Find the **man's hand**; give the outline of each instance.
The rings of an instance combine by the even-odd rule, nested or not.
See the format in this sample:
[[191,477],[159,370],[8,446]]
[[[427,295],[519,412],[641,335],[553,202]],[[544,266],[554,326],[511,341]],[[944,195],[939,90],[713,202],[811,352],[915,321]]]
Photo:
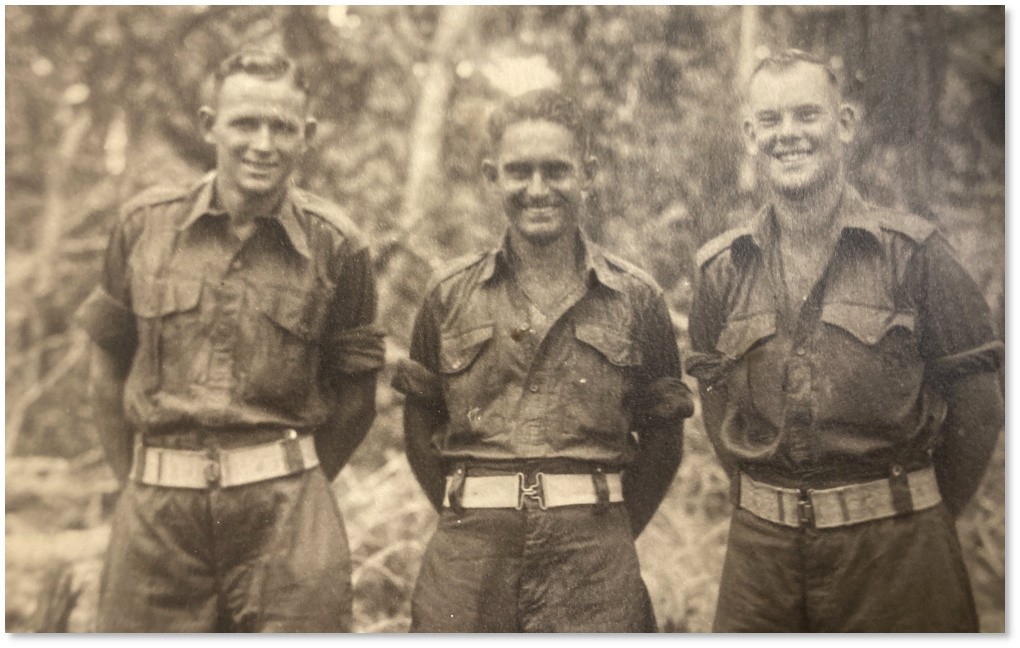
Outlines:
[[639,453],[633,463],[628,466],[624,474],[623,485],[625,504],[629,512],[633,534],[636,539],[651,519],[672,483],[682,458],[683,444],[683,419],[677,419],[675,423],[649,429],[640,433]]
[[315,444],[321,467],[329,481],[333,481],[364,439],[375,418],[377,372],[371,371],[347,375],[335,381],[332,397],[336,406],[330,418],[315,431]]
[[123,390],[127,371],[122,361],[99,346],[89,342],[89,377],[88,392],[99,439],[107,460],[116,478],[123,484],[129,476],[133,458],[133,433],[124,416],[123,407]]

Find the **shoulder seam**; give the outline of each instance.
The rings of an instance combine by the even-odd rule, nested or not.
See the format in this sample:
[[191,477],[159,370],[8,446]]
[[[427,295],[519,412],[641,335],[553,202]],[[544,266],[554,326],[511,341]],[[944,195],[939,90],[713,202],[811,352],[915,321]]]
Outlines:
[[695,255],[696,266],[700,268],[713,258],[730,248],[735,241],[745,235],[749,234],[750,231],[747,225],[727,230],[704,243],[697,251]]

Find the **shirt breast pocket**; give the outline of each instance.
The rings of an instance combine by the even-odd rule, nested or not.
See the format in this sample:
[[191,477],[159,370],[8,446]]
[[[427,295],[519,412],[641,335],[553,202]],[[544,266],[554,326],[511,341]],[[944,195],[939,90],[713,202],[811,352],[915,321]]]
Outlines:
[[595,414],[594,420],[606,422],[616,420],[625,409],[624,402],[636,370],[643,364],[641,351],[629,331],[597,324],[579,323],[575,325],[575,337],[577,341],[575,362],[567,369],[566,378],[574,393],[567,395],[567,402],[577,402]]
[[163,388],[180,388],[188,383],[192,373],[189,364],[194,355],[194,345],[200,329],[199,307],[203,285],[201,280],[172,278],[166,279],[147,279],[143,278],[132,283],[132,308],[138,322],[139,344],[132,372],[142,389],[148,393]]
[[897,310],[893,307],[838,303],[823,304],[820,320],[824,323],[817,345],[826,355],[819,361],[821,374],[832,386],[824,391],[833,402],[822,405],[841,419],[877,425],[893,424],[904,417],[916,402],[923,377],[923,362],[919,354],[916,336],[916,317],[914,312]]
[[466,428],[476,432],[495,426],[493,420],[485,421],[487,417],[498,416],[489,405],[500,396],[506,386],[498,384],[501,377],[497,368],[484,358],[486,349],[491,346],[495,331],[494,323],[485,323],[445,332],[441,335],[439,355],[439,372],[450,418],[456,428]]
[[311,290],[296,288],[278,288],[260,291],[252,299],[252,326],[246,332],[252,338],[244,340],[239,352],[243,369],[240,378],[245,398],[289,411],[299,411],[311,393],[313,382],[318,374],[322,332],[329,300],[324,287],[317,287]]

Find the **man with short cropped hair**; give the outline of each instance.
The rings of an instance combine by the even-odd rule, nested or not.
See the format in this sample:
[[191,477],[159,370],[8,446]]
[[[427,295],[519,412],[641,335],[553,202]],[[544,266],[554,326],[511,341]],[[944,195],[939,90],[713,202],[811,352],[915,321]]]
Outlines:
[[994,333],[985,299],[934,225],[920,217],[867,203],[844,179],[844,150],[853,137],[857,114],[842,99],[835,74],[819,58],[794,50],[761,61],[750,80],[745,131],[767,202],[748,225],[727,232],[702,247],[697,256],[699,273],[690,320],[693,354],[688,370],[699,379],[706,429],[732,481],[735,503],[714,626],[716,632],[970,632],[978,629],[974,603],[953,520],[978,487],[1003,422],[997,375],[1004,347]]
[[338,206],[294,186],[290,178],[315,130],[303,74],[291,59],[254,49],[228,57],[216,71],[210,103],[201,109],[201,132],[216,151],[216,170],[191,187],[153,187],[126,203],[113,231],[100,285],[77,313],[92,341],[90,388],[100,438],[114,472],[124,485],[114,516],[102,581],[96,629],[101,632],[337,632],[351,629],[350,549],[330,484],[366,434],[374,417],[376,374],[383,360],[382,336],[373,326],[377,297],[369,253],[357,229]]
[[553,90],[538,90],[507,101],[489,120],[493,156],[482,165],[485,178],[499,198],[509,226],[499,247],[460,259],[435,274],[413,328],[410,357],[396,375],[395,386],[407,395],[404,421],[408,459],[428,498],[441,513],[438,528],[426,549],[412,604],[413,632],[626,632],[655,630],[654,616],[639,568],[633,540],[649,521],[674,477],[681,458],[683,419],[692,413],[691,395],[681,381],[681,366],[669,314],[660,288],[640,269],[600,249],[584,236],[585,200],[595,169],[583,117],[572,100]]

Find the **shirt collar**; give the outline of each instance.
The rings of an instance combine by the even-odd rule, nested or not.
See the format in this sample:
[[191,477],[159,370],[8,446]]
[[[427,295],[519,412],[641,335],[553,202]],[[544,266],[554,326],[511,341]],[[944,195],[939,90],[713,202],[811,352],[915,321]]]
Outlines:
[[[308,236],[298,216],[299,209],[294,200],[294,195],[289,182],[286,193],[277,212],[268,218],[276,221],[281,225],[294,249],[304,257],[310,259],[311,255],[308,245]],[[222,216],[227,214],[226,210],[215,202],[215,170],[204,176],[199,184],[199,189],[188,216],[179,227],[180,231],[188,228],[204,215]]]
[[[853,187],[846,185],[842,193],[837,208],[836,221],[841,237],[849,230],[863,231],[874,237],[876,241],[880,239],[881,228],[867,204]],[[755,246],[762,249],[773,240],[776,225],[774,212],[772,204],[765,204],[753,218],[751,222],[748,235]]]
[[[581,259],[581,265],[587,278],[596,280],[600,283],[618,292],[622,292],[623,288],[616,273],[610,268],[604,253],[599,247],[590,241],[583,231],[578,230],[577,237]],[[486,255],[480,278],[484,282],[490,281],[498,274],[502,275],[512,270],[513,254],[510,245],[509,232],[506,232],[500,245]]]

